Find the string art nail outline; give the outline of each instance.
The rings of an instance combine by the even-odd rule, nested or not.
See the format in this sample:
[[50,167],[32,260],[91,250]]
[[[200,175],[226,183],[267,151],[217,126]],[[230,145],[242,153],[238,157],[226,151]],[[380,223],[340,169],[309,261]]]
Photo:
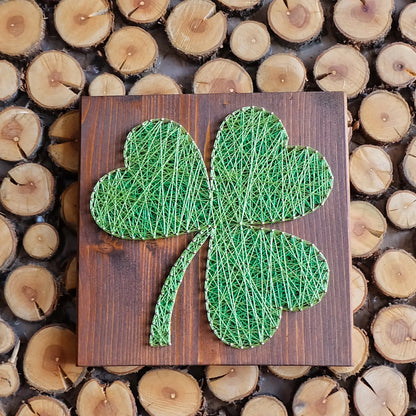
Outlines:
[[325,257],[313,244],[290,234],[267,228],[264,225],[297,218],[314,211],[324,204],[333,186],[333,178],[329,165],[320,153],[308,147],[288,146],[288,137],[282,123],[273,113],[258,107],[243,107],[226,117],[219,128],[211,157],[211,171],[209,176],[198,147],[184,128],[172,120],[162,119],[149,120],[136,127],[128,134],[124,149],[125,168],[116,169],[100,178],[93,190],[90,202],[91,213],[98,226],[112,235],[122,238],[147,240],[189,233],[197,233],[171,269],[164,283],[156,305],[150,332],[150,345],[155,346],[171,345],[171,318],[177,293],[188,265],[208,238],[209,244],[205,284],[205,298],[209,324],[218,338],[234,348],[247,348],[261,345],[273,336],[279,324],[282,310],[303,310],[318,303],[326,293],[329,277],[329,269]]

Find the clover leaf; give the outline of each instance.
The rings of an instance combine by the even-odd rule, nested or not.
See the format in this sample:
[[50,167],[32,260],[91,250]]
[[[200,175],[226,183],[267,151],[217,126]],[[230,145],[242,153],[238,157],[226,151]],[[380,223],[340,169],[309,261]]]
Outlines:
[[216,336],[231,347],[246,348],[261,345],[273,335],[279,324],[282,310],[303,310],[319,302],[327,291],[329,271],[325,258],[313,244],[292,235],[264,227],[265,224],[294,219],[312,212],[324,203],[332,188],[333,179],[329,166],[321,154],[311,148],[287,145],[288,136],[281,122],[274,114],[257,107],[245,107],[227,116],[219,128],[212,155],[210,180],[199,151],[189,134],[179,125],[173,121],[161,119],[147,121],[131,131],[127,138],[124,153],[126,167],[109,173],[98,181],[91,196],[91,213],[98,226],[114,236],[132,239],[152,239],[192,232],[198,232],[170,271],[166,279],[157,302],[151,328],[150,345],[170,345],[170,322],[177,292],[189,263],[209,237],[209,246],[205,285],[205,297],[209,323]]

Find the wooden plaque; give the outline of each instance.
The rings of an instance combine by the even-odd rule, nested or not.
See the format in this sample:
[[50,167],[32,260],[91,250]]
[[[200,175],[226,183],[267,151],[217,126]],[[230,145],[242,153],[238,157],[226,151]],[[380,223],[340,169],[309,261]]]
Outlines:
[[[78,364],[91,366],[112,365],[196,365],[219,364],[316,365],[350,365],[352,316],[350,306],[349,202],[348,153],[346,134],[346,101],[343,93],[303,92],[297,93],[233,94],[105,97],[82,97],[79,246]],[[97,180],[112,169],[124,166],[122,153],[127,133],[135,126],[150,118],[169,118],[181,124],[195,140],[208,167],[215,135],[225,116],[242,107],[251,105],[260,106],[275,113],[282,121],[289,135],[289,145],[301,145],[313,147],[323,154],[331,167],[334,177],[334,187],[325,205],[313,213],[299,219],[272,226],[314,243],[327,259],[331,271],[328,293],[319,304],[303,312],[284,312],[279,329],[271,339],[262,346],[246,350],[235,349],[224,344],[211,332],[206,315],[203,290],[207,249],[206,243],[190,264],[178,293],[172,317],[172,345],[167,347],[150,347],[149,342],[150,326],[158,296],[171,267],[191,240],[192,235],[149,241],[130,241],[112,237],[98,228],[92,218],[89,208],[90,195]]]

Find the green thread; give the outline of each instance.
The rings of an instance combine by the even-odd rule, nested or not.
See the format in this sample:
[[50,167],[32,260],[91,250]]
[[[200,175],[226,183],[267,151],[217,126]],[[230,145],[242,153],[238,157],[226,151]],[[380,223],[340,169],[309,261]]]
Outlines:
[[209,246],[205,288],[206,307],[211,328],[221,340],[232,347],[245,348],[261,345],[273,335],[279,324],[282,310],[303,310],[319,302],[326,293],[329,275],[328,265],[324,257],[314,245],[289,234],[258,227],[265,224],[297,218],[315,210],[324,203],[332,188],[333,180],[329,166],[323,157],[313,149],[296,146],[287,146],[288,138],[282,123],[274,114],[257,107],[245,107],[227,116],[218,132],[212,156],[210,181],[198,148],[183,127],[169,120],[150,120],[132,130],[128,135],[124,152],[126,167],[109,173],[98,181],[91,196],[91,213],[99,226],[111,234],[122,238],[139,239],[159,238],[199,231],[170,271],[157,302],[151,328],[150,345],[170,345],[170,323],[177,292],[189,263],[209,236]]

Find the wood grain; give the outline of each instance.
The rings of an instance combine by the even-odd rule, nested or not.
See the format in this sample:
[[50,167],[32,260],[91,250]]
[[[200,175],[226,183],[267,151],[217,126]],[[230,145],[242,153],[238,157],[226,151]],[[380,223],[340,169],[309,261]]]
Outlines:
[[[348,234],[349,186],[347,167],[346,111],[344,93],[304,92],[298,93],[282,93],[104,97],[82,97],[82,114],[80,189],[78,343],[78,364],[83,365],[188,365],[225,364],[310,365],[351,365],[351,340],[352,318],[349,293],[350,255]],[[191,240],[192,235],[142,242],[117,239],[100,230],[93,221],[89,209],[89,199],[93,186],[100,177],[112,169],[124,166],[122,152],[128,130],[147,119],[161,117],[169,118],[181,124],[191,134],[201,151],[208,167],[215,135],[222,120],[233,111],[247,105],[261,106],[273,112],[281,119],[289,134],[289,144],[310,146],[320,151],[330,164],[335,179],[334,188],[325,205],[313,213],[299,219],[273,226],[312,242],[325,254],[331,271],[329,289],[321,303],[307,311],[284,313],[280,326],[273,338],[263,346],[247,350],[238,350],[221,343],[211,331],[206,316],[203,289],[207,248],[206,243],[190,264],[178,293],[172,319],[172,345],[168,347],[150,347],[148,341],[154,306],[163,283],[171,267]]]

